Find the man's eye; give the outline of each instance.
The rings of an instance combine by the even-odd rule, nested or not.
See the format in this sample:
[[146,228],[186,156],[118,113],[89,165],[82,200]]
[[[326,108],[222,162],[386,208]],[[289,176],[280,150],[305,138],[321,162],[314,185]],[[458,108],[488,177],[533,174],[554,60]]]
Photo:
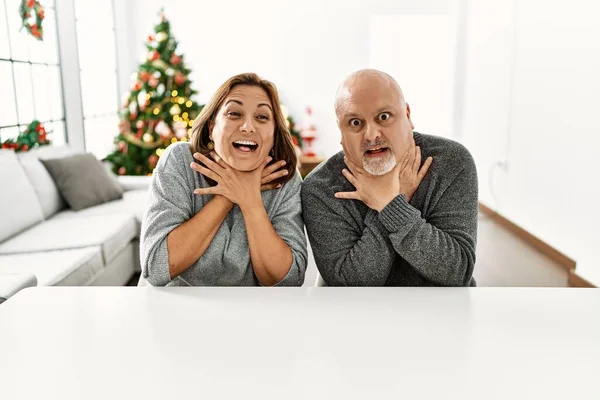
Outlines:
[[392,117],[391,116],[390,113],[386,112],[382,112],[384,113],[379,114],[379,118],[381,121],[385,121]]
[[358,119],[354,118],[349,121],[350,126],[355,127],[359,127],[361,125],[361,121]]

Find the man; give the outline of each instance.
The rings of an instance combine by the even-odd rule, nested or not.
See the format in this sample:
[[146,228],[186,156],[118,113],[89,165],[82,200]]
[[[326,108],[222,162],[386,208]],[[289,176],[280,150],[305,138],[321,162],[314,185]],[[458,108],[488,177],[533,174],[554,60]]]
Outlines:
[[460,144],[447,139],[413,132],[410,111],[399,86],[391,76],[377,70],[362,70],[349,75],[336,93],[335,108],[342,139],[343,150],[315,169],[304,181],[302,191],[303,215],[317,267],[326,284],[332,286],[475,286],[472,276],[475,262],[478,204],[478,196],[476,167],[470,153]]

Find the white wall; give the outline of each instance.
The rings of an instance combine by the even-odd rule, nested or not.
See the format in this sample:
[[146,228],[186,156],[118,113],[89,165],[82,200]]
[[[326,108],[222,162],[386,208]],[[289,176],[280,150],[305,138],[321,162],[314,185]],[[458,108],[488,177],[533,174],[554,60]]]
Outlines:
[[455,47],[456,31],[454,13],[436,14],[390,15],[375,15],[370,18],[369,67],[385,71],[393,76],[401,84],[404,95],[411,107],[411,119],[415,126],[416,131],[455,139],[454,124],[454,80],[456,52]]
[[[312,106],[321,137],[316,149],[328,157],[342,148],[333,110],[333,96],[342,79],[353,70],[369,67],[369,21],[372,14],[387,14],[454,13],[456,0],[375,0],[369,1],[323,0],[307,0],[300,2],[289,2],[277,0],[233,0],[225,2],[194,2],[179,0],[164,1],[166,16],[171,20],[173,32],[188,63],[193,69],[194,86],[200,91],[199,100],[205,102],[221,83],[236,73],[251,71],[259,73],[276,84],[284,103],[298,122],[303,120],[305,106]],[[143,42],[154,26],[157,12],[163,2],[159,0],[132,1],[130,35],[133,39],[131,57],[137,60],[145,54]],[[128,75],[136,69],[134,61]],[[398,46],[402,46],[403,38],[398,38]]]
[[[591,1],[573,0],[566,2],[551,2],[540,0],[521,0],[511,3],[488,0],[469,0],[466,85],[463,135],[465,144],[473,151],[479,170],[481,201],[494,207],[503,215],[576,260],[578,273],[600,286],[600,259],[597,248],[600,243],[600,210],[597,205],[600,192],[598,186],[600,169],[595,154],[600,146],[600,120],[597,116],[600,109],[600,34],[600,6]],[[492,168],[498,162],[505,163],[505,168]]]

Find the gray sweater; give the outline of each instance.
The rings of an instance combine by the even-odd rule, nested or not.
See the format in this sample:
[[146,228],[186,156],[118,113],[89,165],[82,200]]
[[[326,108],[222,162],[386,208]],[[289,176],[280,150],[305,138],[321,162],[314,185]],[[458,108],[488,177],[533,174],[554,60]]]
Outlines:
[[317,267],[326,284],[332,286],[459,286],[476,285],[472,277],[475,261],[478,206],[478,183],[475,164],[468,150],[459,143],[439,137],[414,132],[415,143],[422,148],[422,161],[432,155],[434,159],[431,168],[409,203],[400,194],[379,213],[359,201],[338,199],[333,196],[337,191],[354,191],[354,187],[340,173],[345,166],[342,151],[319,166],[306,178],[302,188],[303,215]]
[[[204,176],[191,169],[190,164],[194,161],[189,143],[176,143],[169,146],[161,157],[154,172],[149,192],[149,204],[142,223],[140,243],[140,257],[143,275],[152,286],[258,286],[259,284],[252,267],[245,225],[241,211],[237,205],[232,208],[219,228],[209,247],[195,264],[173,280],[170,279],[168,263],[167,236],[171,231],[197,214],[213,196],[209,195],[194,195],[193,190],[197,188],[210,187]],[[301,177],[297,174],[279,189],[262,192],[264,206],[276,232],[291,248],[293,255],[293,262],[288,273],[277,285],[288,286],[300,286],[304,281],[307,259],[307,247],[302,218],[300,191]]]

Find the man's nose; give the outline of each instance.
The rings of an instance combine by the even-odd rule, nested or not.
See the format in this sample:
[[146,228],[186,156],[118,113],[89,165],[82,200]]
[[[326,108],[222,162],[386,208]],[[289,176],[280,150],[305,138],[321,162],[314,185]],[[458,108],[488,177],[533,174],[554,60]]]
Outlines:
[[371,124],[367,124],[365,128],[365,132],[364,139],[367,141],[373,141],[380,137],[380,133],[378,129],[374,126]]
[[249,116],[244,119],[244,120],[240,128],[241,131],[245,133],[253,133],[256,131],[255,130],[253,122],[253,116]]

